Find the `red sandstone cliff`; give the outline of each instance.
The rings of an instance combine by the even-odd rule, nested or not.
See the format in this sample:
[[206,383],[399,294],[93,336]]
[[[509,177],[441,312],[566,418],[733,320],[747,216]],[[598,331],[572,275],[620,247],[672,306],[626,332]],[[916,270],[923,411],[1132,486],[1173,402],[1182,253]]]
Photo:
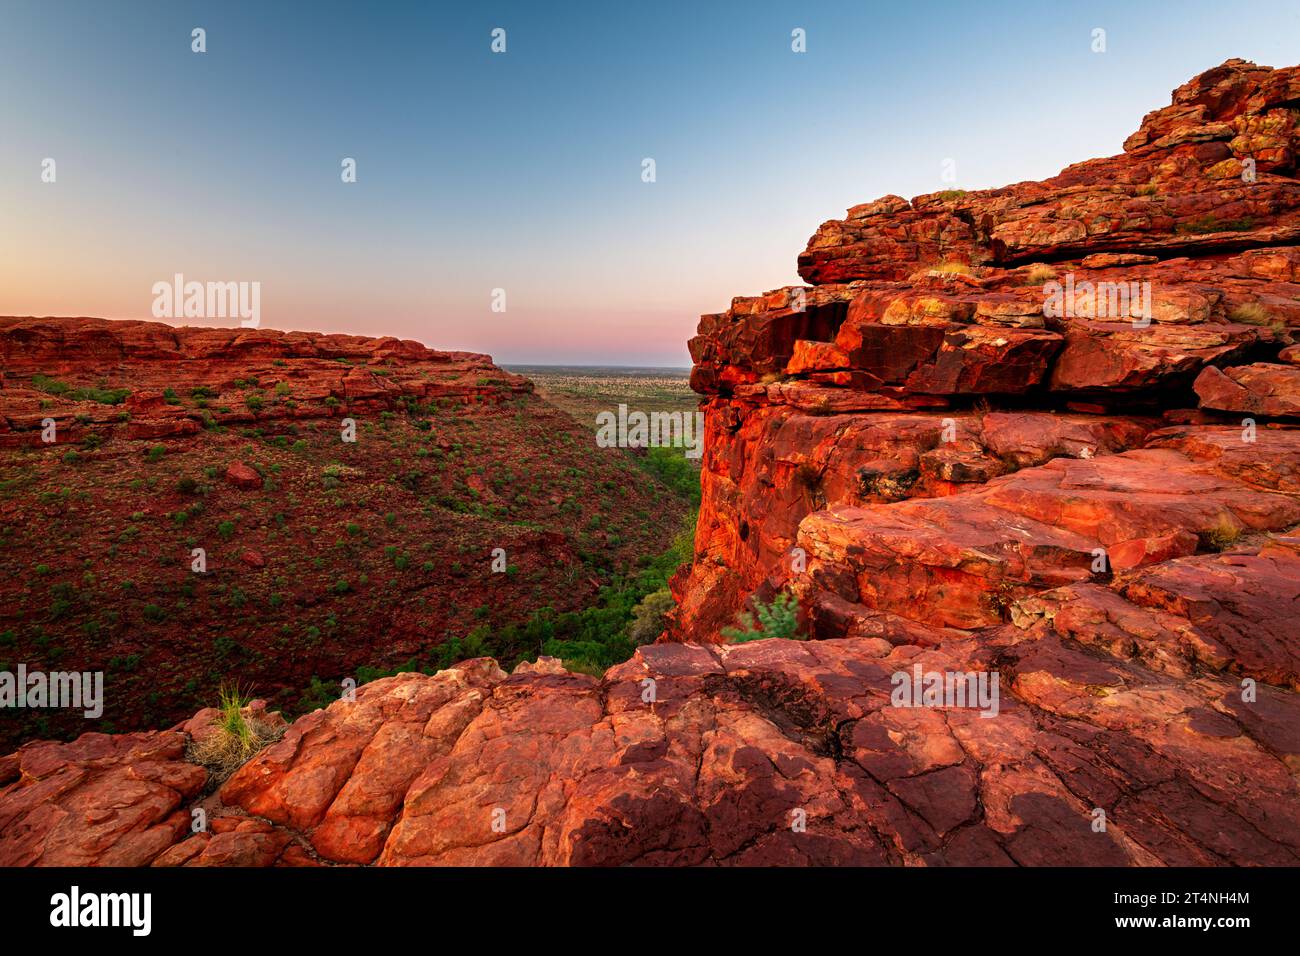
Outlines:
[[[1275,71],[1232,60],[1175,90],[1173,105],[1148,115],[1121,156],[1079,164],[1054,179],[983,192],[870,202],[820,229],[799,262],[812,287],[735,300],[726,314],[704,316],[692,347],[695,386],[706,398],[707,436],[694,567],[677,581],[676,642],[651,645],[598,680],[543,662],[506,675],[490,660],[473,660],[434,676],[398,675],[301,719],[208,798],[210,832],[188,835],[189,808],[206,782],[183,757],[186,740],[208,733],[209,714],[167,732],[32,745],[0,761],[0,862],[194,865],[350,862],[393,864],[1292,864],[1300,862],[1300,536],[1300,370],[1290,338],[1300,323],[1300,67]],[[893,707],[893,676],[914,670],[998,675],[1003,693],[996,718],[965,707]],[[786,586],[800,596],[810,640],[715,644],[718,630],[750,599]],[[1044,315],[1046,283],[1150,283],[1149,311]]]
[[[339,417],[341,407],[356,413],[386,409],[407,398],[464,402],[498,401],[533,390],[530,381],[495,368],[488,355],[437,351],[410,340],[263,329],[176,327],[152,321],[113,321],[95,318],[0,317],[0,384],[4,389],[0,427],[0,445],[40,444],[40,420],[53,416],[62,442],[74,442],[96,426],[111,428],[122,420],[122,409],[101,403],[64,401],[52,409],[50,396],[29,385],[33,375],[52,377],[71,386],[92,386],[108,377],[131,388],[123,408],[130,411],[129,437],[168,437],[198,433],[206,418],[219,425]],[[248,408],[234,381],[259,380],[258,376],[287,384],[291,401],[268,401],[255,409]],[[210,409],[163,401],[163,390],[209,385]]]
[[[803,583],[818,634],[832,635],[885,611],[915,622],[974,628],[1010,620],[1013,601],[1052,586],[1091,580],[1092,550],[1105,547],[1116,572],[1197,552],[1215,528],[1230,536],[1287,529],[1296,523],[1296,432],[1272,426],[1300,416],[1300,354],[1286,347],[1300,321],[1300,183],[1296,178],[1300,73],[1230,61],[1175,90],[1173,104],[1148,115],[1119,156],[1079,163],[1052,179],[986,191],[876,200],[820,227],[799,259],[801,274],[815,285],[734,300],[727,313],[704,316],[692,345],[694,387],[706,397],[706,451],[695,565],[677,585],[680,636],[712,639],[753,591],[767,595],[791,579],[789,550],[802,546],[813,566]],[[1050,282],[1072,289],[1112,282],[1117,294],[1075,297],[1073,315],[1045,316]],[[1241,442],[1244,416],[1259,420],[1256,444]]]

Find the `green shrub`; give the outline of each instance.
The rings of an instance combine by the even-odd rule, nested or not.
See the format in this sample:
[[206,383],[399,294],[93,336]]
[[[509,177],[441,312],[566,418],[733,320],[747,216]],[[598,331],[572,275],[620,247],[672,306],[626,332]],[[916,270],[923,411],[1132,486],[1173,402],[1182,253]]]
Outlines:
[[76,388],[65,382],[40,374],[32,376],[32,385],[36,390],[74,401],[92,401],[102,404],[115,405],[120,404],[131,394],[128,388],[113,389],[98,387]]
[[685,457],[685,449],[680,447],[649,447],[644,456],[638,456],[634,461],[675,493],[698,507],[700,500],[700,477],[698,468]]
[[633,618],[626,631],[632,643],[638,646],[654,642],[666,626],[666,614],[676,606],[670,592],[667,588],[648,593],[633,609]]
[[724,628],[721,634],[734,644],[769,638],[795,638],[798,625],[798,601],[792,593],[782,591],[770,603],[754,602],[754,613],[745,612],[739,615],[740,628]]

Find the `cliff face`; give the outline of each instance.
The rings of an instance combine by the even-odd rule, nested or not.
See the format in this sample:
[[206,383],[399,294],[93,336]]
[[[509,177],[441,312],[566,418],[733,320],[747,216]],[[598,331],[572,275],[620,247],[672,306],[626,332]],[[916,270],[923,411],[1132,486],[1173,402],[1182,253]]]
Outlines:
[[[1296,435],[1283,425],[1300,415],[1300,350],[1287,347],[1300,320],[1300,183],[1296,178],[1300,71],[1230,61],[1175,90],[1172,104],[1148,115],[1121,155],[1077,164],[1053,179],[979,192],[879,198],[818,229],[798,263],[811,285],[735,300],[726,313],[704,316],[692,344],[694,386],[705,398],[707,437],[694,568],[676,583],[678,639],[714,639],[752,593],[763,599],[788,583],[805,596],[815,636],[916,622],[971,629],[1010,621],[1016,600],[1059,585],[1095,581],[1093,551],[1104,548],[1115,573],[1205,550],[1206,540],[1284,530],[1296,522]],[[1254,443],[1243,441],[1243,418],[1255,419]]]
[[[671,636],[596,679],[544,661],[505,673],[490,659],[471,660],[437,674],[388,677],[302,719],[215,790],[183,753],[211,733],[211,712],[164,732],[30,745],[0,761],[0,862],[187,865],[404,864],[1295,864],[1300,861],[1300,535],[1300,365],[1290,336],[1300,323],[1299,67],[1273,71],[1233,60],[1179,87],[1172,106],[1150,113],[1121,156],[1079,164],[1052,180],[983,192],[875,201],[820,229],[799,262],[810,287],[735,300],[726,314],[705,316],[691,345],[708,425],[694,566],[673,584],[680,604]],[[719,644],[718,632],[748,600],[786,588],[799,595],[808,640]],[[970,699],[911,697],[932,675],[969,677]],[[189,807],[202,800],[209,828],[191,835]]]
[[[123,420],[122,410],[131,412],[124,437],[171,437],[198,433],[207,418],[218,425],[244,425],[289,420],[337,419],[344,404],[355,413],[386,411],[411,397],[423,400],[445,399],[462,405],[477,400],[500,401],[533,391],[530,381],[495,368],[489,356],[474,353],[435,351],[413,341],[350,335],[235,328],[172,327],[159,322],[0,316],[0,385],[4,386],[0,439],[6,446],[39,445],[42,418],[55,418],[61,441],[72,442],[96,427],[112,429]],[[71,390],[56,395],[32,385],[35,376],[57,379],[73,389],[108,383],[129,392],[119,403],[83,401]],[[186,400],[195,386],[205,388],[207,401],[202,407],[191,401],[166,402],[162,392],[170,387]],[[269,390],[282,381],[289,390],[249,407],[246,398],[258,392],[263,377]]]

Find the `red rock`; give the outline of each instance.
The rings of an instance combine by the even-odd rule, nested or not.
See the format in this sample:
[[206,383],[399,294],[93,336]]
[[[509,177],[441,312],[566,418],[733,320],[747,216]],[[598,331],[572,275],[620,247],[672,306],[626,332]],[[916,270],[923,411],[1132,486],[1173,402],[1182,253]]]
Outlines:
[[160,419],[143,420],[132,418],[127,427],[127,438],[142,440],[190,436],[199,433],[200,423],[190,418],[174,416]]
[[[400,727],[422,727],[423,751],[399,761],[343,759],[337,791],[383,795],[371,818],[382,832],[379,864],[886,864],[1222,863],[1249,859],[1278,864],[1300,860],[1300,815],[1291,768],[1300,757],[1300,708],[1274,688],[1263,686],[1260,708],[1241,704],[1232,681],[1211,672],[1189,682],[1161,664],[1176,659],[1132,654],[1133,643],[1160,631],[1141,624],[1126,641],[1108,641],[1084,626],[1096,658],[1056,634],[1080,600],[1061,595],[1053,618],[1029,604],[1019,626],[1003,626],[985,647],[961,632],[939,632],[929,648],[859,637],[818,642],[766,641],[733,647],[650,645],[600,680],[541,668],[506,676],[488,665],[467,676],[409,674],[360,688],[356,705],[337,703],[313,716],[312,729],[292,747],[302,758],[352,736],[358,716],[373,747]],[[157,865],[309,865],[333,840],[333,830],[244,820],[233,830],[179,837]],[[996,657],[1004,677],[996,721],[972,709],[898,708],[889,704],[893,673],[981,669]],[[1212,619],[1240,634],[1234,615],[1276,614],[1293,602],[1265,561],[1235,566],[1256,604],[1220,606],[1220,618],[1178,618],[1205,601],[1160,606],[1171,633],[1206,633]],[[299,789],[268,767],[243,769],[240,803],[269,802],[293,815]],[[1090,824],[1094,806],[1109,807],[1107,833],[1092,841]],[[1145,614],[1106,587],[1087,583],[1086,588]],[[653,706],[642,699],[647,677],[659,687]],[[482,696],[468,711],[463,693],[470,688]],[[807,824],[791,830],[794,810]],[[1281,571],[1292,590],[1300,577]]]
[[[222,800],[279,824],[312,832],[317,851],[328,859],[346,862],[371,862],[382,847],[401,797],[420,768],[438,753],[436,733],[458,732],[481,708],[487,682],[503,675],[492,662],[466,663],[421,688],[396,678],[375,681],[358,690],[356,702],[341,701],[294,724],[283,740],[259,754],[222,785]],[[346,732],[340,734],[329,715],[346,715]],[[354,786],[346,783],[355,769],[362,770]]]
[[265,567],[266,561],[263,555],[256,551],[250,550],[244,550],[240,556],[240,560],[249,566],[255,568],[260,568]]
[[1140,446],[1154,423],[1137,418],[1130,419],[1087,416],[1046,415],[1039,413],[990,413],[983,416],[980,439],[990,454],[1004,460],[1011,460],[1018,468],[1038,465],[1056,457],[1091,458]]
[[172,846],[154,859],[151,865],[155,867],[172,867],[186,865],[192,860],[203,852],[212,837],[207,833],[196,833],[183,841]]
[[214,835],[205,843],[201,852],[185,860],[183,865],[205,867],[219,866],[262,867],[273,865],[287,846],[290,838],[285,832],[277,830],[270,832],[251,832],[237,830]]
[[[282,821],[217,817],[209,833],[192,835],[181,825],[151,858],[158,865],[313,865],[317,858],[370,859],[339,836],[362,833],[382,864],[902,864],[1223,863],[1300,861],[1300,810],[1292,774],[1300,762],[1300,710],[1294,693],[1263,684],[1259,706],[1244,704],[1229,673],[1266,675],[1281,667],[1294,678],[1297,647],[1288,621],[1300,581],[1300,543],[1281,540],[1255,553],[1169,561],[1115,581],[1047,591],[1018,605],[1017,623],[975,635],[912,625],[927,645],[859,636],[816,642],[770,641],[734,646],[650,645],[599,680],[542,665],[507,675],[484,660],[433,676],[409,674],[364,685],[354,703],[338,702],[299,721],[286,739],[248,764],[221,791],[226,804],[268,809]],[[984,670],[995,662],[1003,682],[995,721],[970,708],[890,707],[891,675],[913,671]],[[1106,835],[1089,838],[1093,807],[1109,808]],[[643,697],[647,677],[658,687],[653,704]],[[12,800],[12,786],[0,792],[0,809]],[[0,849],[16,838],[4,827]],[[1271,634],[1263,645],[1242,636]],[[790,829],[796,810],[806,826]]]
[[189,832],[190,816],[184,804],[204,787],[207,772],[183,760],[185,737],[169,731],[115,736],[88,732],[72,743],[38,742],[26,745],[15,754],[21,776],[0,789],[0,866],[144,866]]
[[850,364],[849,357],[832,343],[801,340],[795,340],[792,356],[785,370],[787,376],[810,372],[847,369]]
[[920,393],[937,394],[976,394],[995,393],[1012,394],[1029,390],[1045,378],[1051,359],[1061,346],[1061,338],[1053,332],[971,328],[948,332],[934,357],[933,364],[924,364],[910,374],[906,382],[907,388]]
[[1148,447],[1176,448],[1194,460],[1212,462],[1216,474],[1260,488],[1300,494],[1300,430],[1277,428],[1256,428],[1253,434],[1248,428],[1239,425],[1228,427],[1175,427],[1153,432],[1148,441]]
[[1166,535],[1133,539],[1112,545],[1106,550],[1109,567],[1114,570],[1123,570],[1170,559],[1194,554],[1199,546],[1199,537],[1191,531],[1179,528]]
[[324,865],[313,856],[309,850],[296,843],[289,843],[281,853],[275,865],[283,867],[318,867]]
[[1252,365],[1229,368],[1226,372],[1212,366],[1205,368],[1197,378],[1194,386],[1203,406],[1227,411],[1269,416],[1300,416],[1300,367],[1257,363]]
[[[822,224],[799,259],[800,274],[813,285],[862,279],[901,280],[926,263],[957,260],[978,265],[1006,265],[1086,254],[1085,264],[1094,268],[1101,253],[1164,255],[1184,249],[1233,248],[1291,241],[1300,231],[1300,191],[1294,183],[1296,120],[1284,107],[1298,69],[1271,70],[1234,59],[1176,89],[1171,106],[1148,115],[1122,155],[1075,164],[1050,180],[997,189],[917,198],[908,206],[890,200],[853,208],[846,219]],[[1242,189],[1242,160],[1250,156],[1264,173],[1248,192]]]
[[[1231,60],[1178,88],[1171,107],[1148,116],[1123,155],[1074,165],[1053,179],[979,192],[885,199],[853,207],[846,220],[823,224],[800,259],[801,274],[812,286],[735,299],[727,313],[703,316],[692,344],[693,386],[704,395],[707,438],[694,568],[675,577],[672,637],[713,638],[755,592],[769,593],[790,579],[788,556],[799,520],[840,507],[966,492],[983,483],[1013,482],[998,494],[1023,498],[1012,510],[1028,508],[1029,486],[1003,474],[1063,457],[1093,457],[1140,447],[1171,400],[1189,407],[1194,379],[1204,407],[1264,416],[1290,414],[1290,366],[1242,366],[1251,357],[1288,346],[1287,328],[1300,327],[1300,255],[1287,237],[1300,234],[1300,187],[1294,179],[1295,117],[1279,112],[1300,76],[1300,67],[1276,71]],[[1020,396],[1018,408],[1039,403],[1044,386],[1083,416],[993,412],[975,435],[953,414],[959,436],[952,444],[900,442],[887,451],[843,449],[833,467],[821,444],[860,414],[915,413],[924,397],[960,404],[964,395]],[[1163,484],[1157,469],[1135,468],[1150,484],[1115,492],[1112,505],[1091,494],[1089,508],[1130,527],[1103,536],[1121,565],[1173,558],[1222,516],[1201,506],[1169,512],[1161,501],[1190,504],[1196,496],[1150,497]],[[1234,451],[1216,439],[1188,437],[1226,480],[1291,493],[1296,486],[1294,451],[1269,437],[1274,454]],[[1225,163],[1269,149],[1268,172],[1248,189]],[[991,599],[945,587],[955,613],[989,621]],[[1070,302],[1076,313],[1056,315],[1047,305],[1052,281],[1097,294]],[[798,410],[827,419],[802,447],[791,440]],[[1029,509],[1021,516],[1052,526],[1059,513]],[[943,260],[965,263],[970,275],[927,268]],[[800,336],[793,327],[795,302],[804,304],[797,320],[816,332]],[[1222,419],[1208,412],[1182,420],[1209,426]],[[1139,512],[1157,517],[1138,529],[1128,517]],[[863,481],[883,496],[847,493]],[[1234,528],[1256,529],[1258,522],[1223,519]],[[786,381],[768,382],[781,360]],[[1212,480],[1198,472],[1189,489]]]
[[1241,353],[1258,339],[1257,331],[1250,327],[1225,325],[1174,326],[1154,325],[1142,330],[1118,323],[1079,322],[1066,334],[1065,343],[1052,369],[1050,381],[1053,390],[1065,392],[1110,389],[1137,391],[1166,387],[1187,378],[1212,361],[1226,360]]
[[260,489],[263,484],[263,479],[255,470],[241,462],[236,461],[230,464],[226,471],[226,480],[235,487],[250,490]]
[[1080,261],[1080,265],[1085,268],[1106,268],[1153,263],[1159,261],[1159,256],[1127,253],[1097,253],[1084,256]]

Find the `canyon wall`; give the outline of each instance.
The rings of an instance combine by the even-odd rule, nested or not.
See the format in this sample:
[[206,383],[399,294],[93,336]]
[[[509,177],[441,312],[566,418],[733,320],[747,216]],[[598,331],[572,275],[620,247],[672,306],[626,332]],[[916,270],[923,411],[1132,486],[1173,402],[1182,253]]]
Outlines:
[[1149,114],[1118,156],[1078,163],[1051,179],[978,192],[948,191],[907,200],[886,195],[820,227],[799,259],[800,273],[811,285],[735,299],[725,313],[704,316],[692,344],[694,388],[705,398],[707,437],[694,567],[676,581],[676,639],[713,640],[754,595],[763,601],[788,584],[804,597],[814,636],[893,631],[911,622],[970,628],[1011,621],[1015,601],[1051,587],[1096,580],[1094,551],[1106,550],[1104,578],[1296,523],[1296,434],[1287,426],[1300,412],[1300,349],[1289,347],[1300,320],[1300,184],[1296,177],[1300,72],[1231,61],[1180,86],[1171,105]]

